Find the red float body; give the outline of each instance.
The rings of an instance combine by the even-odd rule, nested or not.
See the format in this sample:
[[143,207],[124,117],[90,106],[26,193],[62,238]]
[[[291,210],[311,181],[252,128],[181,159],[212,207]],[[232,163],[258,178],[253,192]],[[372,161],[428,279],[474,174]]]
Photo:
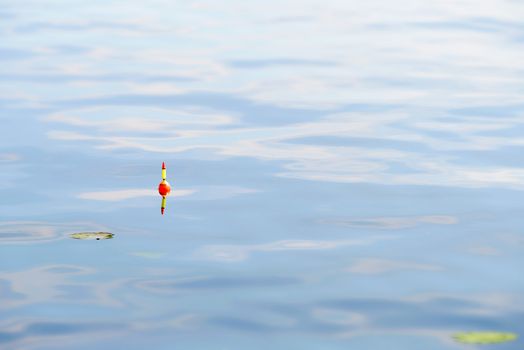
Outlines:
[[166,196],[170,193],[171,189],[171,188],[168,182],[164,180],[159,184],[158,190],[160,195],[162,196]]

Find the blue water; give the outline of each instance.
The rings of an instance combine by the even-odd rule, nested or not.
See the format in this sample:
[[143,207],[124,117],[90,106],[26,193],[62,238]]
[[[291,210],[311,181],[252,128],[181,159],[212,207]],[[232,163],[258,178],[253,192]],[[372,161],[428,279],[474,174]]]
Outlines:
[[[147,1],[5,1],[0,8],[0,348],[9,350],[114,349],[373,349],[442,349],[475,348],[454,343],[454,332],[491,330],[519,333],[520,340],[485,348],[521,349],[524,343],[524,283],[519,273],[524,263],[523,168],[524,89],[522,3],[502,0],[419,3],[402,0],[393,2],[303,1]],[[164,217],[160,214],[160,197],[156,192],[164,161],[172,188]],[[74,240],[70,233],[103,230],[116,235],[110,240]]]

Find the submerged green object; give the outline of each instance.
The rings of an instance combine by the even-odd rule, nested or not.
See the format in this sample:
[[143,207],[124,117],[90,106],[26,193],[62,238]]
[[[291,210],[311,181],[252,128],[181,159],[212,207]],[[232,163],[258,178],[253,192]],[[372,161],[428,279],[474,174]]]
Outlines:
[[501,343],[515,340],[518,337],[517,334],[508,332],[498,332],[489,331],[485,332],[462,332],[454,334],[453,337],[456,341],[463,343],[472,344],[488,344]]
[[76,239],[89,240],[93,240],[112,239],[114,235],[114,234],[107,232],[81,232],[79,233],[74,233],[70,235],[71,238]]

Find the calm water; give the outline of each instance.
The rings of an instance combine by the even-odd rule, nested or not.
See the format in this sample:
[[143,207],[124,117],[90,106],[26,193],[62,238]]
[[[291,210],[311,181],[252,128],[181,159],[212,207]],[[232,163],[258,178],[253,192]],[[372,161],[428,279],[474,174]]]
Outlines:
[[[147,1],[3,1],[0,5],[0,346],[5,350],[167,349],[472,349],[451,340],[454,332],[492,330],[520,333],[521,339],[487,349],[521,349],[524,344],[524,283],[519,273],[524,263],[524,157],[524,69],[523,2],[502,0],[438,2],[386,1]],[[162,160],[167,164],[168,179],[173,187],[164,216],[160,215],[160,196],[156,193]],[[73,240],[68,235],[85,231],[110,231],[116,236],[109,240]]]

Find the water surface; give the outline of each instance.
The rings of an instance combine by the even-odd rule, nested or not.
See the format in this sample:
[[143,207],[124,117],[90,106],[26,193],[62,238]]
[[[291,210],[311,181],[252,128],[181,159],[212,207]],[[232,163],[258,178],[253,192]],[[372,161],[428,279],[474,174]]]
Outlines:
[[[0,7],[0,348],[9,350],[114,349],[454,349],[466,347],[452,340],[453,333],[467,331],[517,332],[519,340],[487,347],[521,350],[524,319],[524,284],[520,275],[524,248],[522,200],[524,186],[523,139],[524,92],[522,3],[507,0],[443,2],[439,3],[318,1],[217,2],[213,1],[45,1],[6,2]],[[160,197],[156,192],[163,160],[173,189],[164,216],[160,216]],[[112,232],[115,237],[104,240],[72,240],[70,234],[81,232]]]

